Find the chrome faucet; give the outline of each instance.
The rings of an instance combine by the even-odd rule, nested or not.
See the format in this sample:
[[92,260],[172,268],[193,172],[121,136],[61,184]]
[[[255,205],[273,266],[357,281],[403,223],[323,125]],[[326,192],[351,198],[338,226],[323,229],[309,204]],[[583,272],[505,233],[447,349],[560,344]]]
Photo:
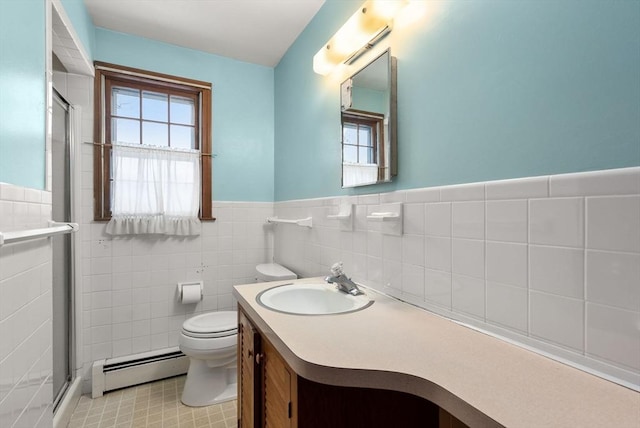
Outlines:
[[325,281],[329,283],[335,283],[337,288],[341,291],[355,296],[357,295],[364,294],[353,281],[344,274],[342,268],[342,262],[339,262],[332,265],[331,270],[332,275],[325,278]]

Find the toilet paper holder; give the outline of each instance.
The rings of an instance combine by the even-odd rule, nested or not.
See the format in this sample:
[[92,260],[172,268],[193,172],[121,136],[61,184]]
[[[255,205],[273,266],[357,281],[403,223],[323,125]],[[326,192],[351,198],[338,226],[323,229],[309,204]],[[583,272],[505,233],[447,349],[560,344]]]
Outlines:
[[203,281],[195,281],[193,282],[179,282],[177,285],[177,301],[184,304],[195,303],[203,299]]

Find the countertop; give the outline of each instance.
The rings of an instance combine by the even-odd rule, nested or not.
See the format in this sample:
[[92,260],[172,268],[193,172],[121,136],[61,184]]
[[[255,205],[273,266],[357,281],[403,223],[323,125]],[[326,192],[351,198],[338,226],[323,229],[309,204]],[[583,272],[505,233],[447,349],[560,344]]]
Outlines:
[[[292,281],[239,285],[234,288],[234,295],[243,309],[299,376],[318,382],[335,385],[390,389],[410,393],[430,400],[472,427],[489,426],[524,427],[597,427],[640,428],[640,393],[458,324],[449,320],[367,289],[366,294],[376,302],[368,308],[357,312],[336,315],[304,316],[279,313],[260,306],[255,297],[263,290]],[[319,282],[321,278],[309,278],[298,282]]]

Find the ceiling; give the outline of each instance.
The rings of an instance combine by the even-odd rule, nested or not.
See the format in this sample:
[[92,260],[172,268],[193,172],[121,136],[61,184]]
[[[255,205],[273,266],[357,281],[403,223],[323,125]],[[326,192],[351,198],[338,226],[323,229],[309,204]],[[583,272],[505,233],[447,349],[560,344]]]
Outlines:
[[275,67],[287,50],[326,0],[83,0],[95,26],[135,35],[261,65]]

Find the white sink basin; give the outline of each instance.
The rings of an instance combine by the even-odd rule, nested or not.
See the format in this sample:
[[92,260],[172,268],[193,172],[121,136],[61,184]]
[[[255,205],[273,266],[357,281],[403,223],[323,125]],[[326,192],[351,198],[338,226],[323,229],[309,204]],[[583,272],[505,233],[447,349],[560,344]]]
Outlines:
[[353,296],[337,290],[334,285],[323,283],[304,283],[300,284],[286,284],[268,289],[260,293],[256,298],[259,304],[269,309],[280,312],[301,315],[322,315],[348,313],[364,309],[374,303],[365,295]]

